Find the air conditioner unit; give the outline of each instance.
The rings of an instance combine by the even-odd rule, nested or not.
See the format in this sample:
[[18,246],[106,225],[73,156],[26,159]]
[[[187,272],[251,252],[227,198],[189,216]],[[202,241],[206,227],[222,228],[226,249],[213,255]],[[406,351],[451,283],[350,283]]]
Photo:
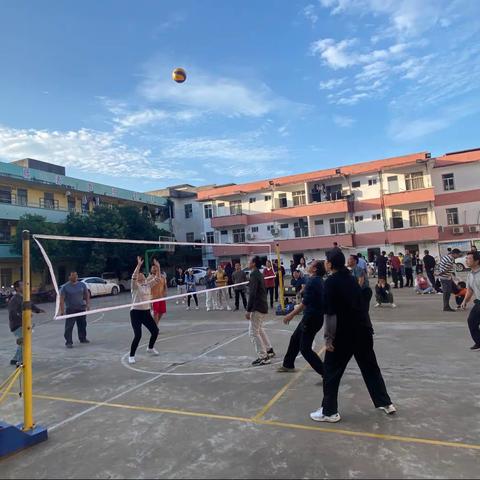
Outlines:
[[453,227],[452,229],[452,233],[456,235],[463,234],[464,232],[464,228],[462,227]]
[[478,225],[474,225],[476,226],[469,226],[469,232],[472,233],[479,233],[480,231],[480,226]]
[[254,240],[255,238],[255,234],[251,233],[248,233],[247,236],[247,240]]
[[276,236],[280,235],[280,229],[276,227],[274,227],[270,229],[270,233],[271,231],[272,236]]

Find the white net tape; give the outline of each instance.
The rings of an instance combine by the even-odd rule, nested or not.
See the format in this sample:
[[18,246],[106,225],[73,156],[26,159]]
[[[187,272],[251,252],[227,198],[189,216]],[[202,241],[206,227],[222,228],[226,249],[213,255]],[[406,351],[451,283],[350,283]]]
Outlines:
[[[66,236],[44,235],[33,235],[34,240],[38,246],[48,268],[56,295],[55,315],[54,319],[59,320],[123,309],[155,303],[161,301],[168,302],[166,301],[176,300],[197,294],[201,294],[209,292],[213,292],[234,287],[232,285],[228,285],[211,289],[199,290],[146,301],[134,303],[130,303],[106,307],[93,309],[87,311],[63,315],[59,315],[60,305],[60,292],[52,263],[42,244],[39,240],[54,240],[84,242],[93,242],[116,243],[146,245],[163,245],[188,246],[196,247],[201,246],[212,247],[216,246],[221,247],[256,247],[268,249],[268,258],[272,260],[272,248],[270,244],[247,243],[241,244],[237,243],[233,244],[217,243],[184,242],[152,241],[120,239],[115,239],[91,237],[72,237]],[[247,285],[248,282],[234,284],[235,286]],[[274,277],[265,277],[265,279],[276,278]]]

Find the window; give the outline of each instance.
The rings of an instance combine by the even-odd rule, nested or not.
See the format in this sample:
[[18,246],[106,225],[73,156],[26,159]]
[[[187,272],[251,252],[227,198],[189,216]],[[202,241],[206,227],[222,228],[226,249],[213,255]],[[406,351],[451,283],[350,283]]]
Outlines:
[[279,201],[279,207],[277,208],[287,208],[288,206],[287,198],[286,193],[281,193],[283,194],[279,194],[278,203]]
[[68,209],[69,211],[74,212],[75,211],[76,203],[75,198],[71,196],[70,195],[67,199]]
[[286,224],[280,224],[280,228],[283,229],[287,229],[289,228],[289,224],[288,223]]
[[443,185],[444,190],[447,191],[453,190],[455,189],[454,180],[454,174],[452,173],[448,173],[450,174],[446,174],[442,175]]
[[251,227],[251,232],[253,233],[257,233],[259,231],[259,227],[257,226],[253,226],[255,227]]
[[352,188],[360,188],[361,184],[361,182],[359,181],[353,181],[352,184]]
[[206,233],[206,243],[215,243],[214,238],[214,232],[212,231],[210,231]]
[[225,207],[225,203],[218,203],[218,208],[222,208]]
[[293,200],[293,204],[294,206],[305,205],[306,203],[306,198],[305,191],[294,191],[292,194]]
[[428,225],[428,209],[426,208],[423,208],[419,209],[409,210],[410,223],[410,227],[415,227],[424,226]]
[[414,173],[410,173],[405,175],[405,178],[406,190],[413,190],[420,189],[424,188],[424,180],[423,173],[421,172],[416,172]]
[[242,204],[240,200],[230,201],[230,214],[233,215],[241,215],[242,213]]
[[11,188],[7,186],[0,186],[0,203],[11,203],[12,201],[11,192]]
[[192,217],[193,215],[193,208],[192,204],[185,204],[184,206],[185,214],[185,218],[187,219]]
[[228,231],[227,230],[223,230],[219,233],[221,233],[221,235],[228,235]]
[[381,220],[381,214],[373,214],[372,216],[372,220]]
[[205,219],[207,219],[212,218],[213,214],[212,205],[210,204],[205,204],[204,207],[204,213]]
[[362,216],[355,216],[355,222],[358,222],[363,221],[364,217]]
[[186,234],[186,242],[188,242],[193,243],[194,241],[194,232],[189,232],[187,233]]
[[245,229],[243,228],[239,229],[233,229],[233,243],[245,243]]
[[391,218],[392,224],[392,228],[394,229],[399,228],[403,228],[403,216],[401,211],[394,211],[392,214],[392,220]]
[[267,195],[264,197],[264,201],[266,201],[264,202],[271,201],[271,197],[272,199],[271,195]]
[[28,194],[26,189],[19,189],[21,188],[17,189],[17,204],[23,206],[27,206],[28,204]]
[[12,285],[13,281],[13,272],[12,268],[2,268],[0,271],[0,286],[6,286],[8,287]]
[[294,234],[296,238],[308,237],[309,235],[308,228],[308,224],[306,220],[302,218],[295,222],[294,223]]
[[459,221],[458,208],[448,208],[450,209],[446,209],[447,217],[447,224],[450,225],[458,225]]
[[324,219],[314,220],[315,231],[315,235],[323,235],[325,234],[324,225]]
[[249,199],[249,203],[251,204],[256,202],[256,197],[250,197]]
[[322,220],[315,220],[314,224],[317,226],[319,225],[323,225],[324,223],[324,221]]
[[8,222],[6,221],[0,221],[0,243],[6,243],[11,241],[11,228]]
[[40,206],[41,208],[52,209],[58,209],[58,203],[59,202],[54,199],[54,194],[50,192],[45,192],[44,195],[43,199],[40,199]]
[[346,233],[345,217],[339,217],[337,218],[331,218],[330,221],[330,230],[332,235],[342,234]]
[[368,180],[368,185],[371,186],[378,184],[377,183],[377,178],[373,178]]

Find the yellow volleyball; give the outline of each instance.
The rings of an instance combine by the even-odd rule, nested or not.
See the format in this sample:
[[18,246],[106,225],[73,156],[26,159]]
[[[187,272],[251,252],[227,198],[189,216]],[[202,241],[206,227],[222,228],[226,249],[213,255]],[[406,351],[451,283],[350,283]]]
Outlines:
[[184,69],[182,68],[175,68],[172,73],[172,77],[174,81],[178,83],[182,83],[185,82],[186,78],[186,73]]

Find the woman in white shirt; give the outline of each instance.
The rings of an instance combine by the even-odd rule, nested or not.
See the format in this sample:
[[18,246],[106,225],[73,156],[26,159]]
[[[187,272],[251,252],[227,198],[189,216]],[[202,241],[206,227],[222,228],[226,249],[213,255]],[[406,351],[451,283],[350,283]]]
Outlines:
[[[153,348],[158,337],[159,329],[152,316],[150,310],[151,304],[144,302],[148,302],[152,299],[151,291],[151,287],[160,281],[159,273],[160,271],[160,265],[155,258],[153,262],[156,267],[155,271],[155,275],[152,275],[147,279],[141,269],[144,260],[140,257],[137,257],[137,266],[132,276],[131,288],[133,305],[130,311],[131,324],[134,332],[134,338],[131,345],[130,355],[128,361],[131,365],[135,363],[135,354],[142,336],[142,324],[148,329],[151,335],[147,350],[147,354],[158,356],[158,351]],[[143,303],[140,305],[134,305],[138,303]]]

